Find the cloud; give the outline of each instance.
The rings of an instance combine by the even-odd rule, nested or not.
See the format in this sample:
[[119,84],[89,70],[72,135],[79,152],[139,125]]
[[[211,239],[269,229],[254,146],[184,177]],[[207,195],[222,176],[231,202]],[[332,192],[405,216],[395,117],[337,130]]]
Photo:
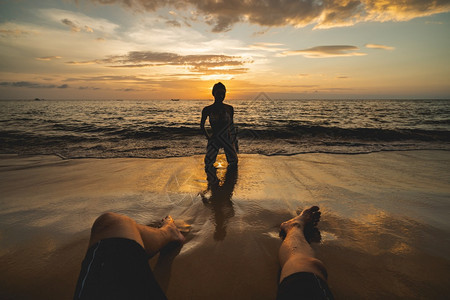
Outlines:
[[191,72],[206,74],[234,74],[247,72],[247,68],[244,68],[245,64],[254,63],[252,59],[237,56],[206,54],[198,55],[180,55],[175,53],[146,51],[132,51],[125,55],[110,56],[106,58],[89,61],[83,61],[79,62],[73,61],[67,62],[67,64],[77,65],[90,64],[104,64],[116,68],[139,68],[146,67],[169,66],[181,66],[186,68]]
[[375,44],[366,44],[365,47],[368,48],[375,49],[390,50],[394,50],[395,48],[395,47],[383,45]]
[[81,31],[81,28],[79,27],[73,22],[68,19],[62,19],[61,22],[66,25],[69,26],[72,32],[77,32]]
[[73,65],[90,65],[100,63],[102,62],[100,60],[96,61],[98,60],[93,60],[91,61],[67,61],[66,64]]
[[57,86],[53,84],[45,84],[33,82],[24,81],[20,81],[18,82],[0,82],[0,86],[14,87],[25,88],[67,88],[70,87],[66,84],[62,84],[64,85]]
[[95,87],[83,86],[79,86],[78,89],[81,90],[99,90],[102,88]]
[[136,91],[140,91],[142,90],[131,88],[123,88],[119,89],[114,89],[117,91],[131,92]]
[[[64,81],[96,81],[103,82],[101,81],[109,82],[113,81],[134,82],[147,82],[149,79],[149,77],[138,76],[130,75],[125,76],[121,75],[105,75],[101,76],[85,76],[78,78],[68,78]],[[91,87],[83,86],[82,86],[78,88],[81,89],[88,89]]]
[[174,20],[169,20],[165,22],[166,24],[172,26],[177,27],[181,27],[181,25],[178,21]]
[[3,37],[17,37],[30,34],[29,33],[29,32],[18,29],[0,29],[0,36]]
[[67,19],[62,19],[61,22],[65,25],[69,26],[72,32],[80,32],[82,29],[87,32],[92,33],[95,31],[90,27],[86,25],[83,27],[82,27],[74,22],[66,18]]
[[50,61],[56,59],[60,59],[63,57],[59,56],[48,56],[44,57],[39,57],[35,58],[36,60],[45,61]]
[[262,30],[254,32],[252,35],[253,36],[258,37],[256,36],[261,36],[265,34],[269,31],[269,28],[267,28]]
[[273,52],[282,51],[287,49],[278,47],[284,45],[280,43],[266,43],[262,42],[260,43],[255,43],[249,46],[249,48],[253,49],[266,51]]
[[84,31],[89,33],[98,32],[113,34],[119,26],[105,19],[99,18],[92,18],[80,13],[65,10],[57,9],[40,9],[39,12],[44,18],[53,21],[64,24],[69,27],[72,32],[79,32]]
[[298,27],[314,24],[316,28],[326,28],[352,25],[361,22],[374,21],[378,22],[395,21],[406,21],[411,19],[450,11],[450,4],[448,0],[393,0],[389,1],[383,0],[307,0],[299,1],[273,0],[269,1],[253,0],[226,0],[221,1],[213,0],[85,0],[102,4],[119,4],[137,11],[153,11],[166,6],[173,7],[179,11],[193,11],[189,17],[193,21],[202,21],[212,26],[212,32],[222,32],[230,30],[235,23],[242,22],[250,23],[268,27],[292,25]]
[[[114,87],[114,90],[121,91],[132,91],[131,88],[135,91],[152,90],[156,86],[158,86],[166,82],[174,82],[171,77],[169,80],[168,78],[162,79],[157,75],[107,75],[91,76],[86,75],[78,77],[73,77],[65,79],[66,82],[85,82],[90,85],[86,85],[80,84],[78,87],[79,90],[110,90],[111,87]],[[91,86],[97,84],[107,84],[101,88],[96,86]],[[179,78],[175,79],[179,81]]]
[[345,45],[330,45],[326,46],[318,46],[306,49],[300,50],[296,50],[284,51],[277,56],[283,56],[302,55],[309,58],[319,58],[338,57],[357,56],[361,56],[366,55],[366,53],[358,52],[359,48],[355,46]]
[[12,37],[17,38],[23,36],[27,36],[31,34],[35,35],[38,34],[35,28],[28,28],[24,29],[23,26],[15,23],[6,22],[1,24],[0,25],[0,37],[7,37],[5,38]]

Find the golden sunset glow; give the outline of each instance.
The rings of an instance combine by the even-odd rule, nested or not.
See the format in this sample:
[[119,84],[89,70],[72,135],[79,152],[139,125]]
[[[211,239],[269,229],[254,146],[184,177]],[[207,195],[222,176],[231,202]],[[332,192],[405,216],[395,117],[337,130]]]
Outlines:
[[371,0],[349,1],[294,1],[289,5],[281,1],[262,2],[257,0],[239,2],[200,0],[167,1],[108,1],[94,0],[50,1],[3,1],[0,5],[0,91],[2,99],[25,99],[37,97],[51,99],[209,99],[211,86],[217,81],[224,81],[228,90],[227,99],[240,99],[252,97],[263,91],[276,98],[448,98],[450,94],[449,50],[448,30],[450,5],[444,1],[391,1]]

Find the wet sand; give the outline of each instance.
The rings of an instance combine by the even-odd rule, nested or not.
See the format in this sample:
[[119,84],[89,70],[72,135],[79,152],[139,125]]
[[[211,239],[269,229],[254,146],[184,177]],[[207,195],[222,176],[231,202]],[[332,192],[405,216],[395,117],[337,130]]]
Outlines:
[[293,215],[297,207],[320,205],[323,219],[319,225],[322,234],[322,243],[313,245],[317,255],[328,268],[330,286],[337,299],[440,299],[450,295],[450,223],[448,216],[450,205],[450,151],[406,151],[354,155],[312,154],[281,156],[241,155],[237,174],[223,178],[227,168],[219,167],[217,177],[222,180],[220,186],[201,195],[207,188],[207,177],[203,169],[201,156],[159,159],[90,159],[64,160],[55,156],[18,157],[13,155],[1,155],[0,161],[0,299],[71,299],[82,260],[86,250],[90,226],[98,215],[107,211],[123,213],[144,224],[153,223],[168,214],[179,220],[192,225],[186,244],[178,251],[170,251],[157,256],[150,261],[156,277],[170,299],[275,299],[279,268],[277,256],[279,244],[278,225]]

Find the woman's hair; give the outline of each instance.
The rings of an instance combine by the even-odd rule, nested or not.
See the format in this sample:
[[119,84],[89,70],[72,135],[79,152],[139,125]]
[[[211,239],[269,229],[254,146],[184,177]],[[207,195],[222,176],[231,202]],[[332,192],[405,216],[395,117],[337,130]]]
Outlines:
[[216,90],[219,89],[224,89],[226,92],[226,88],[225,85],[220,82],[216,83],[213,87],[212,91],[212,95],[214,95]]

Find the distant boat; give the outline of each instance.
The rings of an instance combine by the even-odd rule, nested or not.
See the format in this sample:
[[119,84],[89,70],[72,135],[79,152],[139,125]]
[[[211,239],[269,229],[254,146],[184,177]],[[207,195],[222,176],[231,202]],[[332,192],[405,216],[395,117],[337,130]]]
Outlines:
[[44,99],[36,98],[35,97],[34,101],[42,101]]
[[179,101],[181,99],[176,98],[172,98],[171,101]]

